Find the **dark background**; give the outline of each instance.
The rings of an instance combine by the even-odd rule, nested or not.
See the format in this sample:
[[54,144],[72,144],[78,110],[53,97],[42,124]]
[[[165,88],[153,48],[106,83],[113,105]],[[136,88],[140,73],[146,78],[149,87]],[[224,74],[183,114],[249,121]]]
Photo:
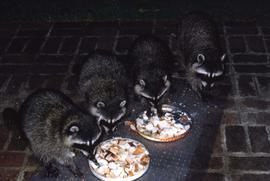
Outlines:
[[0,0],[0,22],[18,22],[44,21],[48,22],[55,21],[82,21],[105,20],[114,20],[118,19],[125,20],[144,20],[155,19],[160,20],[175,19],[185,12],[196,11],[201,11],[213,14],[215,18],[221,18],[227,20],[241,19],[243,21],[250,19],[265,17],[270,17],[269,5],[269,1],[265,0],[248,1],[244,0],[139,0],[135,1],[119,0],[101,0],[97,1],[89,0]]

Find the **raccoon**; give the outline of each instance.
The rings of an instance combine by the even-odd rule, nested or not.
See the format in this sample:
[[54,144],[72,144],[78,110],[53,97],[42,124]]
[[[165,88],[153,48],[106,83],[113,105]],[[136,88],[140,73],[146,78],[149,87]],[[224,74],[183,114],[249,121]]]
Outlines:
[[[22,129],[29,143],[34,155],[40,159],[48,170],[48,176],[58,176],[58,171],[57,164],[67,166],[72,173],[77,176],[82,176],[82,174],[74,162],[73,158],[77,150],[81,149],[81,145],[88,145],[84,151],[88,153],[94,149],[93,145],[100,139],[101,131],[93,117],[76,106],[69,98],[59,91],[48,89],[42,89],[35,92],[28,97],[21,106],[19,113]],[[3,114],[4,118],[7,119],[7,114]],[[7,109],[6,113],[11,111]]]
[[122,63],[118,60],[116,56],[108,52],[102,51],[96,51],[90,55],[87,61],[83,64],[79,80],[79,88],[82,95],[86,97],[89,112],[97,118],[98,124],[102,126],[104,131],[108,134],[113,133],[123,117],[126,115],[127,109],[128,98],[127,93],[127,78],[126,71]]
[[139,96],[144,103],[146,99],[146,102],[152,107],[158,108],[158,105],[161,99],[166,93],[169,89],[171,85],[171,76],[173,69],[174,59],[171,51],[167,44],[158,38],[150,35],[145,35],[137,38],[131,48],[129,52],[129,59],[132,65],[132,76],[135,94]]
[[183,54],[184,58],[184,66],[186,70],[187,78],[193,89],[197,92],[201,93],[208,90],[214,86],[216,81],[220,79],[224,73],[224,62],[226,55],[221,53],[218,34],[217,27],[213,20],[208,16],[204,14],[196,13],[192,13],[194,14],[189,14],[183,17],[181,24],[181,30],[180,37],[178,43],[180,50]]

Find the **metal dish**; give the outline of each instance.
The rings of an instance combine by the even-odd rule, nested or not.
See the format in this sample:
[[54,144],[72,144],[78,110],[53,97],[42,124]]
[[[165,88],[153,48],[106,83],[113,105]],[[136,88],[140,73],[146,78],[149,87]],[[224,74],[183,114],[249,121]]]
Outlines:
[[[188,125],[190,126],[188,130],[187,130],[182,134],[173,137],[163,138],[158,138],[145,133],[140,131],[138,128],[137,122],[135,119],[135,127],[138,134],[147,139],[152,141],[161,142],[170,142],[179,140],[183,138],[189,133],[191,128],[192,122],[191,116],[186,112],[181,110],[177,107],[169,105],[164,104],[163,106],[162,104],[162,110],[164,113],[168,112],[172,114],[175,121],[176,122],[181,124],[185,126]],[[185,118],[185,119],[182,118],[186,117]]]
[[[91,171],[97,178],[102,180],[105,181],[131,181],[135,180],[139,178],[144,174],[146,173],[148,169],[150,164],[150,159],[149,162],[145,167],[145,168],[136,174],[136,175],[124,178],[109,178],[96,172],[91,163],[93,161],[89,160],[89,166]],[[125,140],[133,142],[137,142],[136,143],[141,145],[144,150],[149,154],[149,152],[143,144],[138,141],[128,138],[116,137],[111,139],[110,139],[103,142],[99,144],[96,148],[97,148],[101,145],[107,143],[105,142],[110,142],[112,140],[116,140],[118,139]]]

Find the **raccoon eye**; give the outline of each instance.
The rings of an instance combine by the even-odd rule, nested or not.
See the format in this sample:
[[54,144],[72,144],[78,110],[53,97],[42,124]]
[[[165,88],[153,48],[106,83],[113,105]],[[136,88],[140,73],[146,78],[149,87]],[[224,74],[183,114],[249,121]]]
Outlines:
[[123,100],[122,102],[121,100],[120,107],[124,107],[126,104],[126,100]]
[[69,130],[71,133],[75,133],[79,132],[79,127],[74,125],[70,127]]
[[221,62],[223,62],[225,60],[226,56],[225,52],[221,57]]
[[198,54],[197,57],[197,62],[201,65],[205,60],[205,56],[202,54]]
[[101,108],[105,107],[105,103],[100,101],[98,102],[97,102],[96,106],[97,108]]
[[145,85],[145,81],[142,79],[140,79],[139,82],[142,87],[146,86]]

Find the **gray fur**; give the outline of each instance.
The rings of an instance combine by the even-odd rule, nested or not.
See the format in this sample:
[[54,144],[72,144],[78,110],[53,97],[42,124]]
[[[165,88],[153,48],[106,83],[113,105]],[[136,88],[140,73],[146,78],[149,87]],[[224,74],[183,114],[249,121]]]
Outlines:
[[[127,77],[125,69],[121,62],[120,63],[116,56],[110,53],[104,52],[96,52],[91,54],[87,61],[84,63],[80,74],[79,87],[81,94],[85,96],[87,100],[88,108],[89,112],[93,115],[97,117],[98,123],[102,125],[106,132],[113,131],[121,119],[126,113],[126,105],[122,107],[120,105],[124,100],[128,102],[127,91]],[[101,106],[97,106],[98,102],[102,102]]]
[[[224,71],[224,57],[220,50],[219,38],[216,24],[211,20],[209,16],[202,14],[189,14],[184,16],[181,23],[181,30],[180,37],[178,43],[182,52],[184,56],[184,60],[183,64],[186,70],[187,74],[187,78],[190,83],[192,87],[195,91],[200,91],[206,88],[211,88],[216,80],[223,75]],[[198,63],[198,59],[203,60],[202,63]]]
[[[53,162],[59,163],[63,165],[71,167],[75,173],[76,167],[73,161],[74,153],[75,150],[72,145],[76,143],[81,144],[86,144],[90,145],[91,140],[98,138],[100,134],[100,130],[97,124],[95,123],[94,118],[81,110],[67,97],[59,91],[46,89],[37,91],[29,96],[21,106],[22,128],[29,142],[34,155],[41,159],[46,164]],[[74,135],[70,135],[68,130],[75,131],[79,131]]]
[[[170,86],[170,81],[172,72],[173,62],[173,56],[168,46],[161,40],[150,35],[148,36],[142,36],[136,39],[134,43],[129,52],[129,58],[132,64],[132,75],[134,87],[135,94],[145,98],[152,104],[157,103],[162,96],[167,92]],[[163,80],[165,76],[167,76],[167,80]]]

